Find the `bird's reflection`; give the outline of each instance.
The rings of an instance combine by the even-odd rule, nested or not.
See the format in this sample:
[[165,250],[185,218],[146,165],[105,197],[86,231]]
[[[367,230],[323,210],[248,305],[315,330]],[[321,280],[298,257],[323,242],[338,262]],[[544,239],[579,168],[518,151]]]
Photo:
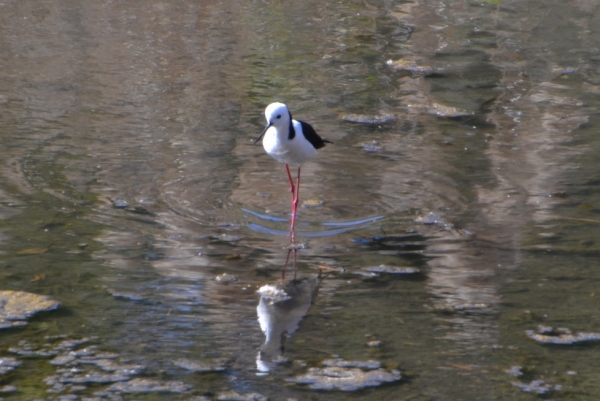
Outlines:
[[257,310],[259,324],[266,337],[265,343],[261,347],[257,356],[257,369],[261,372],[270,372],[276,364],[286,360],[283,355],[285,348],[285,342],[297,329],[300,321],[305,316],[316,297],[321,280],[321,272],[317,277],[297,280],[280,281],[262,286],[257,292],[261,295]]

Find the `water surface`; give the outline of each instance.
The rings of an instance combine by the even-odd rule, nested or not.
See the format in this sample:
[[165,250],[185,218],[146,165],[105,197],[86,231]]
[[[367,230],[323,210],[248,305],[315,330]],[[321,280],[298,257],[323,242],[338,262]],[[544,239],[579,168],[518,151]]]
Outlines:
[[[4,289],[48,294],[64,304],[61,310],[36,317],[27,326],[2,332],[2,354],[23,339],[42,345],[46,335],[96,336],[95,344],[146,366],[146,377],[184,381],[194,388],[183,394],[134,394],[125,399],[183,399],[229,390],[260,393],[272,399],[507,400],[535,398],[510,383],[540,380],[563,387],[550,395],[554,399],[598,399],[599,344],[557,347],[537,344],[524,334],[542,325],[587,332],[600,332],[597,308],[598,186],[599,8],[594,1],[289,2],[253,1],[242,5],[207,1],[53,2],[41,0],[0,3],[0,146],[3,156],[0,166],[0,273]],[[265,339],[257,319],[258,287],[278,281],[286,256],[289,195],[285,170],[252,142],[264,126],[263,108],[272,101],[287,102],[295,118],[309,121],[321,135],[334,142],[303,168],[302,200],[322,200],[322,206],[300,209],[298,232],[306,247],[298,252],[298,279],[313,280],[327,266],[307,315],[286,343],[284,361],[261,375],[255,361]],[[402,381],[352,393],[316,392],[288,384],[285,380],[333,356],[354,360],[378,359],[386,369],[402,370]],[[55,399],[42,381],[50,369],[46,361],[32,361],[22,365],[4,381],[20,388],[5,399]],[[204,374],[188,372],[172,363],[179,358],[199,360],[226,359],[226,372]],[[420,269],[416,276],[383,275],[373,280],[353,273],[380,264]],[[386,124],[355,124],[343,120],[347,114],[396,117]],[[515,378],[504,371],[521,365],[526,376]],[[238,280],[226,283],[214,279],[227,272]],[[400,60],[413,64],[413,68],[392,68]],[[84,397],[104,388],[98,385],[81,392]],[[372,340],[382,341],[378,347],[366,346]]]

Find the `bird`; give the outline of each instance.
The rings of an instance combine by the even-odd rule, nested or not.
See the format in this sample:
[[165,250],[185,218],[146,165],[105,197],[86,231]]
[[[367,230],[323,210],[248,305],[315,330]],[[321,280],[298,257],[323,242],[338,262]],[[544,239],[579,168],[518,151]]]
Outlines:
[[[276,160],[285,164],[292,196],[292,215],[290,229],[291,242],[294,243],[294,232],[297,208],[299,200],[300,180],[300,173],[302,165],[317,155],[317,150],[322,148],[328,143],[334,143],[320,137],[311,125],[303,121],[293,119],[288,107],[284,103],[276,102],[268,105],[265,110],[265,115],[267,123],[261,134],[254,142],[255,145],[264,135],[263,146],[267,154]],[[297,166],[297,179],[295,186],[289,165]]]

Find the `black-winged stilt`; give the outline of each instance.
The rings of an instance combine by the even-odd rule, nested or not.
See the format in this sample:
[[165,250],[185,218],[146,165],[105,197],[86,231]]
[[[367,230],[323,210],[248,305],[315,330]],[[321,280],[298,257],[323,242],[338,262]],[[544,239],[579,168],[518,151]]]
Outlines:
[[[269,104],[265,110],[265,116],[267,120],[267,125],[259,137],[255,140],[254,145],[264,136],[263,146],[267,154],[285,165],[290,183],[290,188],[292,195],[292,216],[290,229],[291,239],[294,243],[294,231],[297,208],[299,200],[300,178],[301,165],[316,156],[317,150],[332,142],[322,139],[308,123],[302,121],[294,120],[286,105],[282,103],[277,102]],[[298,167],[297,178],[295,186],[289,167],[290,164]]]

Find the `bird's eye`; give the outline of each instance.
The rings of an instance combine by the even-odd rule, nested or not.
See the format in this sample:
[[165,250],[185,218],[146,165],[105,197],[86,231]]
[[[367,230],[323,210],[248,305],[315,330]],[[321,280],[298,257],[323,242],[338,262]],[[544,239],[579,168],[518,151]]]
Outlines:
[[279,119],[281,118],[281,115],[277,115],[276,118]]

